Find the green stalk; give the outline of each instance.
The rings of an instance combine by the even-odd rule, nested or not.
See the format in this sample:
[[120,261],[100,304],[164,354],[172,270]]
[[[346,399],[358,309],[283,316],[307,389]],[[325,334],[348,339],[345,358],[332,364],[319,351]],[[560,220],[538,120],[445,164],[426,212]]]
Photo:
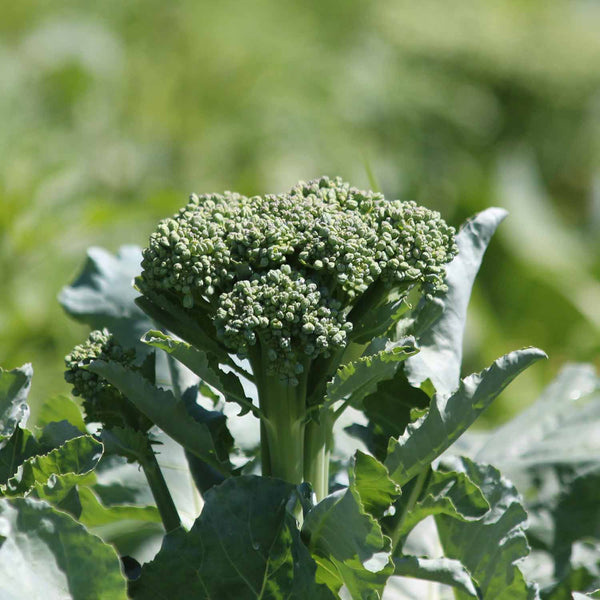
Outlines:
[[312,420],[306,425],[304,451],[304,480],[310,483],[316,496],[316,501],[319,502],[328,495],[329,483],[329,472],[330,452],[332,432],[332,414],[329,412],[325,412],[320,415],[320,422]]
[[181,526],[180,518],[163,475],[158,464],[153,450],[150,447],[144,455],[139,457],[139,461],[146,477],[153,496],[165,528],[166,533],[170,533]]
[[302,386],[290,386],[283,382],[276,376],[266,376],[264,380],[264,385],[259,391],[259,402],[266,419],[263,428],[268,448],[268,455],[270,462],[270,475],[295,484],[301,484],[303,477],[304,436],[306,415],[305,400],[305,393]]
[[396,547],[400,541],[401,529],[408,515],[414,507],[423,489],[425,483],[431,471],[431,467],[429,466],[422,470],[416,478],[410,494],[402,512],[397,521],[391,534],[392,546],[392,554],[394,554]]

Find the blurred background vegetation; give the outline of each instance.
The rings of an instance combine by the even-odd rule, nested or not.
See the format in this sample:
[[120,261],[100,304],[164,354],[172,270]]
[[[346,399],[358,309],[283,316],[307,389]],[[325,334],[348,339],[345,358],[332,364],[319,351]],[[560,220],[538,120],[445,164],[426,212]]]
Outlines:
[[99,0],[94,3],[22,0],[3,4],[0,29],[0,365],[9,369],[31,360],[36,372],[31,398],[38,401],[68,389],[62,378],[62,356],[84,337],[84,329],[66,318],[55,299],[60,288],[74,277],[90,244],[116,250],[121,244],[144,244],[158,219],[171,214],[185,202],[188,193],[231,189],[247,194],[284,191],[299,179],[338,174],[360,187],[375,181],[387,196],[415,200],[437,209],[454,225],[487,206],[498,205],[511,211],[489,249],[473,298],[465,354],[465,371],[480,370],[500,354],[527,344],[546,349],[551,359],[524,375],[487,416],[488,422],[503,420],[531,401],[565,361],[600,361],[600,3],[592,0],[419,0],[272,2]]

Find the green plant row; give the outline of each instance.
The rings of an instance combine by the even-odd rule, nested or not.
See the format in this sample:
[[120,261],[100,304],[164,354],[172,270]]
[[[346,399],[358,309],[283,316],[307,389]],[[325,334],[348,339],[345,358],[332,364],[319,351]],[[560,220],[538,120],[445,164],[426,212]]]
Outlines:
[[91,328],[90,336],[67,355],[65,377],[82,403],[68,397],[51,397],[42,409],[37,427],[27,428],[31,366],[0,372],[0,598],[38,598],[41,590],[49,598],[354,599],[446,597],[492,599],[563,599],[575,592],[593,597],[600,583],[597,501],[600,494],[597,431],[600,427],[599,380],[591,366],[568,366],[537,402],[507,425],[486,434],[466,431],[514,378],[546,355],[534,347],[509,352],[478,373],[461,378],[462,345],[470,293],[487,246],[507,212],[493,208],[472,217],[456,233],[437,213],[411,202],[389,201],[379,193],[358,190],[338,179],[323,178],[296,185],[286,194],[247,198],[238,194],[194,196],[173,218],[162,220],[144,250],[125,245],[116,256],[94,247],[79,277],[60,294],[65,311]]

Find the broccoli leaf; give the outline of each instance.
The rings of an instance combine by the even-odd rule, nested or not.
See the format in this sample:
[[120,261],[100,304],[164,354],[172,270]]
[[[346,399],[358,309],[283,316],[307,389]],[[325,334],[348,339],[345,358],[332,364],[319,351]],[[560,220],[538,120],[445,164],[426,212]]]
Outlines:
[[478,592],[468,571],[460,561],[446,558],[442,558],[430,559],[421,557],[404,555],[394,558],[394,575],[398,576],[415,578],[439,583],[453,587],[464,594],[468,598],[482,599],[482,595]]
[[[88,474],[98,463],[102,454],[102,444],[98,442],[90,435],[84,435],[70,440],[46,454],[29,458],[20,465],[15,475],[9,479],[1,489],[3,494],[13,496],[25,494],[37,486],[48,486],[48,495],[53,496],[57,494],[63,495],[67,493],[68,489],[76,484],[77,480]],[[59,480],[66,478],[63,483],[69,482],[68,486],[58,486]],[[60,492],[57,487],[61,487]]]
[[139,373],[129,370],[115,362],[94,361],[88,368],[108,381],[130,400],[135,406],[166,433],[185,448],[224,474],[230,474],[231,468],[228,457],[219,455],[220,444],[215,442],[210,429],[206,423],[201,423],[193,419],[189,414],[183,401],[176,399],[172,392],[155,387]]
[[[380,512],[385,502],[397,493],[397,488],[392,487],[385,471],[376,468],[373,462],[367,462],[360,455],[355,458],[354,479],[349,488],[330,494],[310,510],[305,518],[302,531],[312,555],[318,565],[317,580],[326,583],[333,592],[338,593],[343,584],[353,598],[377,598],[381,596],[387,580],[394,573],[390,553],[391,548],[390,539],[384,536],[377,521],[364,509],[362,493],[368,506]],[[368,467],[371,471],[366,477],[360,474]],[[379,482],[379,489],[374,492],[373,487],[375,482]]]
[[123,347],[135,349],[138,358],[141,362],[150,350],[140,342],[141,335],[152,327],[152,323],[144,313],[135,305],[135,298],[139,295],[133,286],[133,280],[141,271],[142,254],[139,247],[130,245],[121,247],[115,256],[103,248],[93,247],[88,249],[86,262],[80,274],[72,284],[63,288],[59,295],[59,301],[67,313],[75,319],[88,325],[93,329],[108,328]]
[[51,423],[65,420],[78,429],[82,434],[87,432],[81,409],[77,403],[71,398],[65,395],[57,395],[44,402],[39,410],[36,422],[38,427],[45,427]]
[[402,316],[410,307],[405,297],[392,300],[374,308],[366,313],[354,327],[352,333],[352,341],[358,344],[362,344],[370,342],[374,338],[384,334],[389,331],[391,327],[399,321]]
[[326,587],[315,582],[316,565],[301,542],[295,521],[285,508],[295,487],[280,480],[250,476],[228,480],[206,492],[204,510],[190,531],[169,537],[154,560],[143,567],[141,577],[131,585],[133,597],[148,600],[161,600],[166,597],[175,599],[250,598],[262,599],[275,598],[333,600],[334,596]]
[[68,515],[53,508],[44,502],[27,498],[0,499],[0,596],[5,600],[15,600],[40,597],[73,600],[88,598],[100,600],[127,600],[126,581],[121,571],[120,561],[114,549],[92,534]]
[[2,443],[0,450],[0,489],[15,472],[22,463],[29,458],[41,452],[41,448],[34,436],[29,430],[17,427],[11,437]]
[[27,364],[19,368],[8,371],[0,368],[0,441],[13,435],[17,427],[25,427],[29,414],[29,407],[26,401],[31,385],[31,381],[33,374],[33,370],[31,364]]
[[344,365],[339,368],[334,377],[327,385],[326,403],[330,404],[346,398],[353,407],[361,409],[364,398],[376,390],[379,382],[394,377],[399,363],[418,352],[413,338],[407,338],[398,342],[391,343],[386,341],[384,349],[363,356],[357,360]]
[[410,494],[407,489],[402,499],[396,504],[396,514],[403,515],[402,519],[398,521],[394,531],[394,539],[398,541],[398,547],[401,548],[406,537],[419,522],[429,516],[443,514],[462,521],[472,521],[480,518],[491,508],[479,487],[471,481],[466,473],[458,472],[433,470],[423,491],[419,496],[418,500],[412,508],[406,508]]
[[401,493],[399,486],[389,478],[389,474],[385,466],[374,458],[357,450],[353,467],[350,472],[351,485],[358,491],[363,507],[378,520]]
[[511,479],[526,468],[543,465],[587,463],[600,454],[600,379],[591,365],[567,365],[534,403],[513,419],[490,434],[476,452],[475,460],[492,463],[511,475]]
[[431,300],[423,300],[417,308],[415,320],[410,330],[417,338],[420,350],[419,354],[406,361],[405,369],[410,383],[416,387],[420,386],[423,381],[430,379],[437,391],[442,394],[453,392],[459,384],[462,355],[462,343],[466,319],[467,309],[473,284],[488,244],[498,225],[503,221],[507,214],[505,210],[498,208],[490,208],[476,215],[464,224],[455,238],[459,252],[446,268],[446,276],[447,292]]
[[529,348],[510,353],[496,360],[490,367],[479,373],[468,376],[461,383],[457,391],[449,397],[436,394],[426,415],[408,426],[404,434],[397,440],[391,438],[385,463],[391,476],[399,485],[403,485],[452,445],[515,377],[534,362],[546,356],[540,349]]
[[375,391],[364,398],[362,402],[362,411],[369,420],[368,426],[354,424],[345,429],[349,434],[362,440],[370,451],[380,460],[385,460],[387,453],[388,442],[391,437],[399,437],[404,431],[409,423],[415,419],[414,410],[426,410],[430,403],[430,397],[421,389],[412,387],[407,381],[403,371],[399,369],[392,379],[379,382]]
[[[482,518],[474,521],[462,521],[445,514],[439,514],[435,518],[440,540],[446,556],[459,561],[466,567],[480,588],[483,598],[494,598],[498,600],[511,600],[515,598],[532,599],[539,597],[535,589],[528,586],[522,573],[515,564],[529,554],[529,548],[523,528],[526,522],[527,516],[515,487],[508,481],[502,478],[498,470],[491,466],[474,463],[468,459],[453,459],[449,466],[453,471],[465,473],[468,477],[481,491],[490,506],[490,510],[485,513]],[[469,597],[457,591],[456,596],[458,600]]]
[[146,333],[143,338],[144,343],[162,350],[169,354],[199,376],[203,382],[212,387],[224,395],[226,400],[237,402],[242,408],[242,414],[251,410],[256,416],[260,416],[260,411],[245,394],[239,379],[233,373],[225,373],[220,370],[216,361],[210,360],[207,354],[184,341],[177,340],[156,330],[151,330]]

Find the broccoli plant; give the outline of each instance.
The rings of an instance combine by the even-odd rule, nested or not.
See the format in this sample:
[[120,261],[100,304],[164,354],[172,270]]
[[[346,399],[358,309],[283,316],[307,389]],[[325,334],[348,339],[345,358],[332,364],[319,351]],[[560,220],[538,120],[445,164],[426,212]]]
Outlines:
[[[339,179],[323,178],[306,183],[301,182],[287,194],[246,197],[236,194],[192,196],[188,204],[175,216],[160,223],[143,254],[142,273],[136,284],[144,296],[140,306],[159,305],[163,298],[198,324],[214,346],[215,360],[226,353],[247,361],[251,372],[246,376],[256,384],[261,425],[262,474],[281,478],[292,483],[310,482],[319,500],[327,494],[331,429],[335,418],[326,402],[327,385],[339,367],[361,356],[373,336],[385,333],[400,315],[402,303],[414,288],[428,297],[444,288],[444,267],[457,253],[453,230],[435,213],[412,202],[390,201],[376,193],[357,190]],[[195,341],[180,330],[179,334],[193,345]]]
[[[565,457],[558,419],[572,429],[600,422],[595,410],[599,380],[590,368],[571,369],[531,413],[485,438],[464,433],[517,375],[546,355],[535,347],[509,352],[478,373],[461,378],[462,341],[470,292],[486,248],[505,211],[491,208],[466,222],[457,233],[434,211],[325,177],[295,186],[286,194],[247,197],[232,193],[193,196],[177,214],[160,222],[144,250],[124,246],[116,256],[94,247],[80,276],[59,297],[69,314],[92,327],[90,337],[67,354],[65,376],[81,406],[66,398],[53,399],[44,407],[39,430],[26,429],[29,367],[0,374],[0,595],[15,599],[22,591],[1,566],[9,560],[60,597],[243,599],[396,599],[453,594],[457,598],[560,600],[570,591],[593,592],[600,580],[584,522],[565,520],[571,504],[580,502],[579,489],[592,489],[600,470],[585,444]],[[54,579],[28,559],[31,549],[54,559]],[[71,532],[59,543],[46,533],[50,522]],[[549,493],[557,476],[567,482],[564,496]],[[584,399],[567,410],[557,400],[563,394]],[[507,437],[518,440],[523,453],[505,452]],[[82,543],[93,553],[80,564],[76,557]],[[517,487],[488,462],[488,456],[516,481]],[[569,541],[550,538],[546,524],[554,519],[551,530]],[[589,523],[592,507],[581,508]],[[526,508],[533,526],[528,533]]]

